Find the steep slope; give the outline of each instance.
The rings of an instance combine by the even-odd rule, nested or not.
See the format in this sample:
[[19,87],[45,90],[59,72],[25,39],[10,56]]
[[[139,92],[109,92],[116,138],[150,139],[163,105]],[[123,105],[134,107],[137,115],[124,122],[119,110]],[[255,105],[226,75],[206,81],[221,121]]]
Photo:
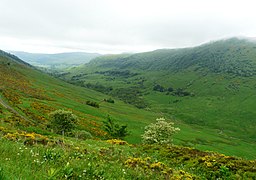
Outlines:
[[8,58],[13,60],[11,61],[13,61],[20,64],[26,65],[32,67],[31,65],[21,60],[21,59],[14,55],[1,50],[0,49],[0,54],[1,58]]
[[[255,149],[256,133],[253,127],[256,127],[255,114],[256,101],[255,90],[256,86],[255,82],[256,62],[256,44],[247,40],[241,39],[233,38],[225,40],[213,42],[207,44],[192,48],[168,50],[160,50],[149,52],[130,55],[125,57],[119,56],[104,56],[94,59],[90,63],[80,67],[72,69],[62,78],[72,83],[112,95],[126,102],[141,108],[160,113],[187,124],[189,128],[208,128],[215,132],[217,136],[221,136],[229,141],[224,143],[220,148],[225,148],[229,143],[234,145],[234,152],[238,150],[237,144],[232,140],[237,138],[247,142],[252,143]],[[212,139],[202,132],[202,136],[198,136],[193,140],[189,137],[181,136],[181,141],[192,146],[203,146],[207,148],[213,144]]]
[[[30,128],[34,132],[43,132],[47,133],[47,126],[49,118],[49,113],[55,110],[60,109],[72,110],[74,114],[79,117],[79,129],[88,131],[96,137],[104,138],[105,134],[102,127],[102,121],[106,119],[108,115],[123,124],[127,124],[132,132],[128,139],[134,142],[140,142],[141,127],[142,127],[154,120],[149,117],[156,117],[154,114],[143,111],[139,111],[131,106],[128,106],[120,101],[116,100],[114,104],[104,102],[103,99],[109,98],[109,96],[87,89],[75,86],[56,79],[33,68],[16,57],[7,53],[1,52],[5,55],[0,56],[0,97],[1,101],[0,108],[0,118],[3,126],[13,129],[21,129],[26,130]],[[100,104],[100,108],[97,108],[86,105],[85,101],[89,100]]]

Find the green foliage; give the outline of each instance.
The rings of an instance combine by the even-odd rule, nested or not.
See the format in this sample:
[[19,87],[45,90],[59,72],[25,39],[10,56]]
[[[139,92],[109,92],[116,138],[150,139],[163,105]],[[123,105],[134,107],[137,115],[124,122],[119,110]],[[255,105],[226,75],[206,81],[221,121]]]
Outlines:
[[190,93],[185,91],[181,88],[179,88],[175,90],[172,94],[175,96],[180,96],[180,97],[192,95]]
[[51,120],[50,123],[51,128],[57,133],[60,134],[68,132],[71,132],[75,127],[77,123],[77,117],[70,111],[61,110],[57,110],[49,114]]
[[179,128],[175,128],[173,125],[175,124],[172,122],[168,122],[163,118],[159,118],[155,120],[157,121],[157,122],[153,124],[153,123],[145,127],[145,132],[142,136],[143,142],[147,144],[171,144],[172,140],[172,135],[180,130]]
[[82,131],[78,131],[74,132],[76,137],[79,139],[86,140],[87,139],[91,139],[93,137],[90,132],[83,130]]
[[155,91],[164,92],[165,90],[166,89],[162,86],[158,84],[154,86],[153,89]]
[[111,70],[107,71],[97,71],[94,73],[98,74],[102,74],[108,76],[112,76],[116,78],[117,77],[127,78],[131,77],[136,76],[139,74],[137,73],[133,73],[128,70],[121,71],[115,70]]
[[20,142],[14,142],[0,138],[0,153],[1,151],[0,162],[1,166],[0,171],[0,178],[11,179],[95,179],[125,179],[129,180],[138,179],[169,179],[173,180],[180,179],[256,179],[255,168],[255,160],[246,160],[217,153],[200,151],[196,149],[188,148],[177,146],[168,146],[155,144],[153,145],[147,145],[133,146],[126,143],[121,145],[115,144],[109,144],[108,142],[95,140],[77,141],[75,139],[67,137],[66,141],[61,145],[49,146],[25,146]]
[[114,103],[115,101],[111,98],[107,98],[109,99],[103,99],[103,101],[110,103]]
[[167,88],[168,93],[169,92],[173,92],[174,90],[174,88],[170,86],[170,87]]
[[90,100],[86,101],[86,104],[93,107],[98,108],[99,108],[99,103],[92,101],[88,101]]
[[71,83],[74,83],[78,85],[80,84],[80,86],[92,89],[106,94],[112,91],[114,89],[111,87],[105,86],[101,84],[97,83],[95,84],[89,83],[83,84],[83,81],[77,81],[77,84],[76,81],[71,81]]
[[4,171],[2,167],[0,165],[0,178],[1,180],[5,180],[6,178],[4,174]]
[[123,139],[123,138],[129,134],[127,130],[127,126],[125,125],[120,125],[113,121],[115,120],[112,119],[108,116],[106,121],[102,122],[104,123],[104,130],[113,138]]
[[143,109],[141,108],[146,108],[147,106],[146,102],[144,101],[142,97],[142,93],[141,88],[134,86],[135,87],[123,88],[119,88],[112,91],[111,95],[112,95],[127,103],[131,104],[138,108]]
[[57,162],[61,157],[61,153],[56,151],[53,149],[46,149],[46,150],[43,155],[44,161],[50,161]]

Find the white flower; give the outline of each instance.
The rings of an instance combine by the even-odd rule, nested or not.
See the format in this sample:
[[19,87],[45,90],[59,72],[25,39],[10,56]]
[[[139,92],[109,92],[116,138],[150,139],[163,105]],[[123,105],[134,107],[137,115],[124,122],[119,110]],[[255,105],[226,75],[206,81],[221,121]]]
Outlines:
[[171,136],[175,133],[181,129],[173,127],[174,123],[172,122],[168,122],[163,118],[159,118],[155,120],[157,121],[157,122],[153,124],[153,123],[145,127],[145,132],[142,136],[143,142],[146,143],[151,144],[155,143],[164,144],[170,144],[172,141]]

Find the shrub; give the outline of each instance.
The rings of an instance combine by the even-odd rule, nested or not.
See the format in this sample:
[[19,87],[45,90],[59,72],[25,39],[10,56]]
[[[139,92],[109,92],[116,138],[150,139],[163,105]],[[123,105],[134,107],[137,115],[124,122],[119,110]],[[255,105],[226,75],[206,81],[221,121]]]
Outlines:
[[103,99],[103,101],[110,103],[114,103],[114,100],[110,98],[108,99]]
[[178,96],[182,97],[191,95],[191,93],[189,92],[184,91],[182,88],[177,88],[179,89],[175,89],[177,90],[173,92],[173,93],[174,96]]
[[116,123],[108,116],[107,120],[103,122],[104,124],[104,128],[105,130],[111,137],[119,139],[123,139],[124,137],[128,135],[127,126],[125,125],[120,125]]
[[123,145],[127,145],[128,143],[125,141],[117,139],[112,139],[105,141],[111,144]]
[[162,86],[158,84],[154,86],[153,89],[154,91],[165,92],[165,88]]
[[156,119],[157,122],[153,124],[153,123],[145,127],[145,132],[142,136],[143,142],[147,144],[171,144],[172,140],[171,138],[173,134],[180,130],[179,128],[175,128],[173,125],[175,124],[172,122],[167,122],[164,118],[163,118]]
[[169,92],[173,92],[175,90],[171,87],[170,87],[166,90]]
[[99,104],[97,102],[89,101],[90,100],[86,101],[86,104],[93,107],[99,108]]
[[59,134],[63,133],[70,132],[74,129],[77,122],[77,117],[70,111],[61,110],[57,110],[49,114],[50,118],[50,126],[55,132]]
[[92,139],[93,135],[92,137],[91,133],[84,130],[80,131],[75,132],[77,138],[80,139],[84,140],[88,139]]

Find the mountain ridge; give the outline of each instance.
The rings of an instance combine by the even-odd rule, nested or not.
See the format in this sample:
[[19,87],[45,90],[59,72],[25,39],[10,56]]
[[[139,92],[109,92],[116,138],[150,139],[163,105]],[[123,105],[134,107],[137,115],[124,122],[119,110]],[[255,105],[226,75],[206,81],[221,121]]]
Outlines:
[[[136,69],[149,70],[174,70],[185,69],[189,67],[194,66],[205,67],[214,72],[224,72],[232,74],[239,74],[242,76],[248,76],[255,75],[256,63],[256,52],[255,54],[256,43],[250,41],[245,39],[232,38],[230,39],[222,40],[208,43],[198,46],[189,48],[171,49],[161,49],[149,52],[133,54],[127,57],[114,59],[114,58],[110,61],[104,61],[104,56],[94,59],[88,64],[92,64],[96,62],[94,61],[101,62],[101,66],[111,66],[117,68],[123,69],[131,67]],[[240,53],[238,57],[234,57],[231,55],[235,53]],[[252,54],[246,55],[246,52],[250,52],[250,50]],[[208,60],[210,59],[214,62],[208,62],[204,60]],[[246,50],[242,49],[247,46]],[[224,52],[229,50],[229,53]],[[243,66],[238,68],[238,65]]]

